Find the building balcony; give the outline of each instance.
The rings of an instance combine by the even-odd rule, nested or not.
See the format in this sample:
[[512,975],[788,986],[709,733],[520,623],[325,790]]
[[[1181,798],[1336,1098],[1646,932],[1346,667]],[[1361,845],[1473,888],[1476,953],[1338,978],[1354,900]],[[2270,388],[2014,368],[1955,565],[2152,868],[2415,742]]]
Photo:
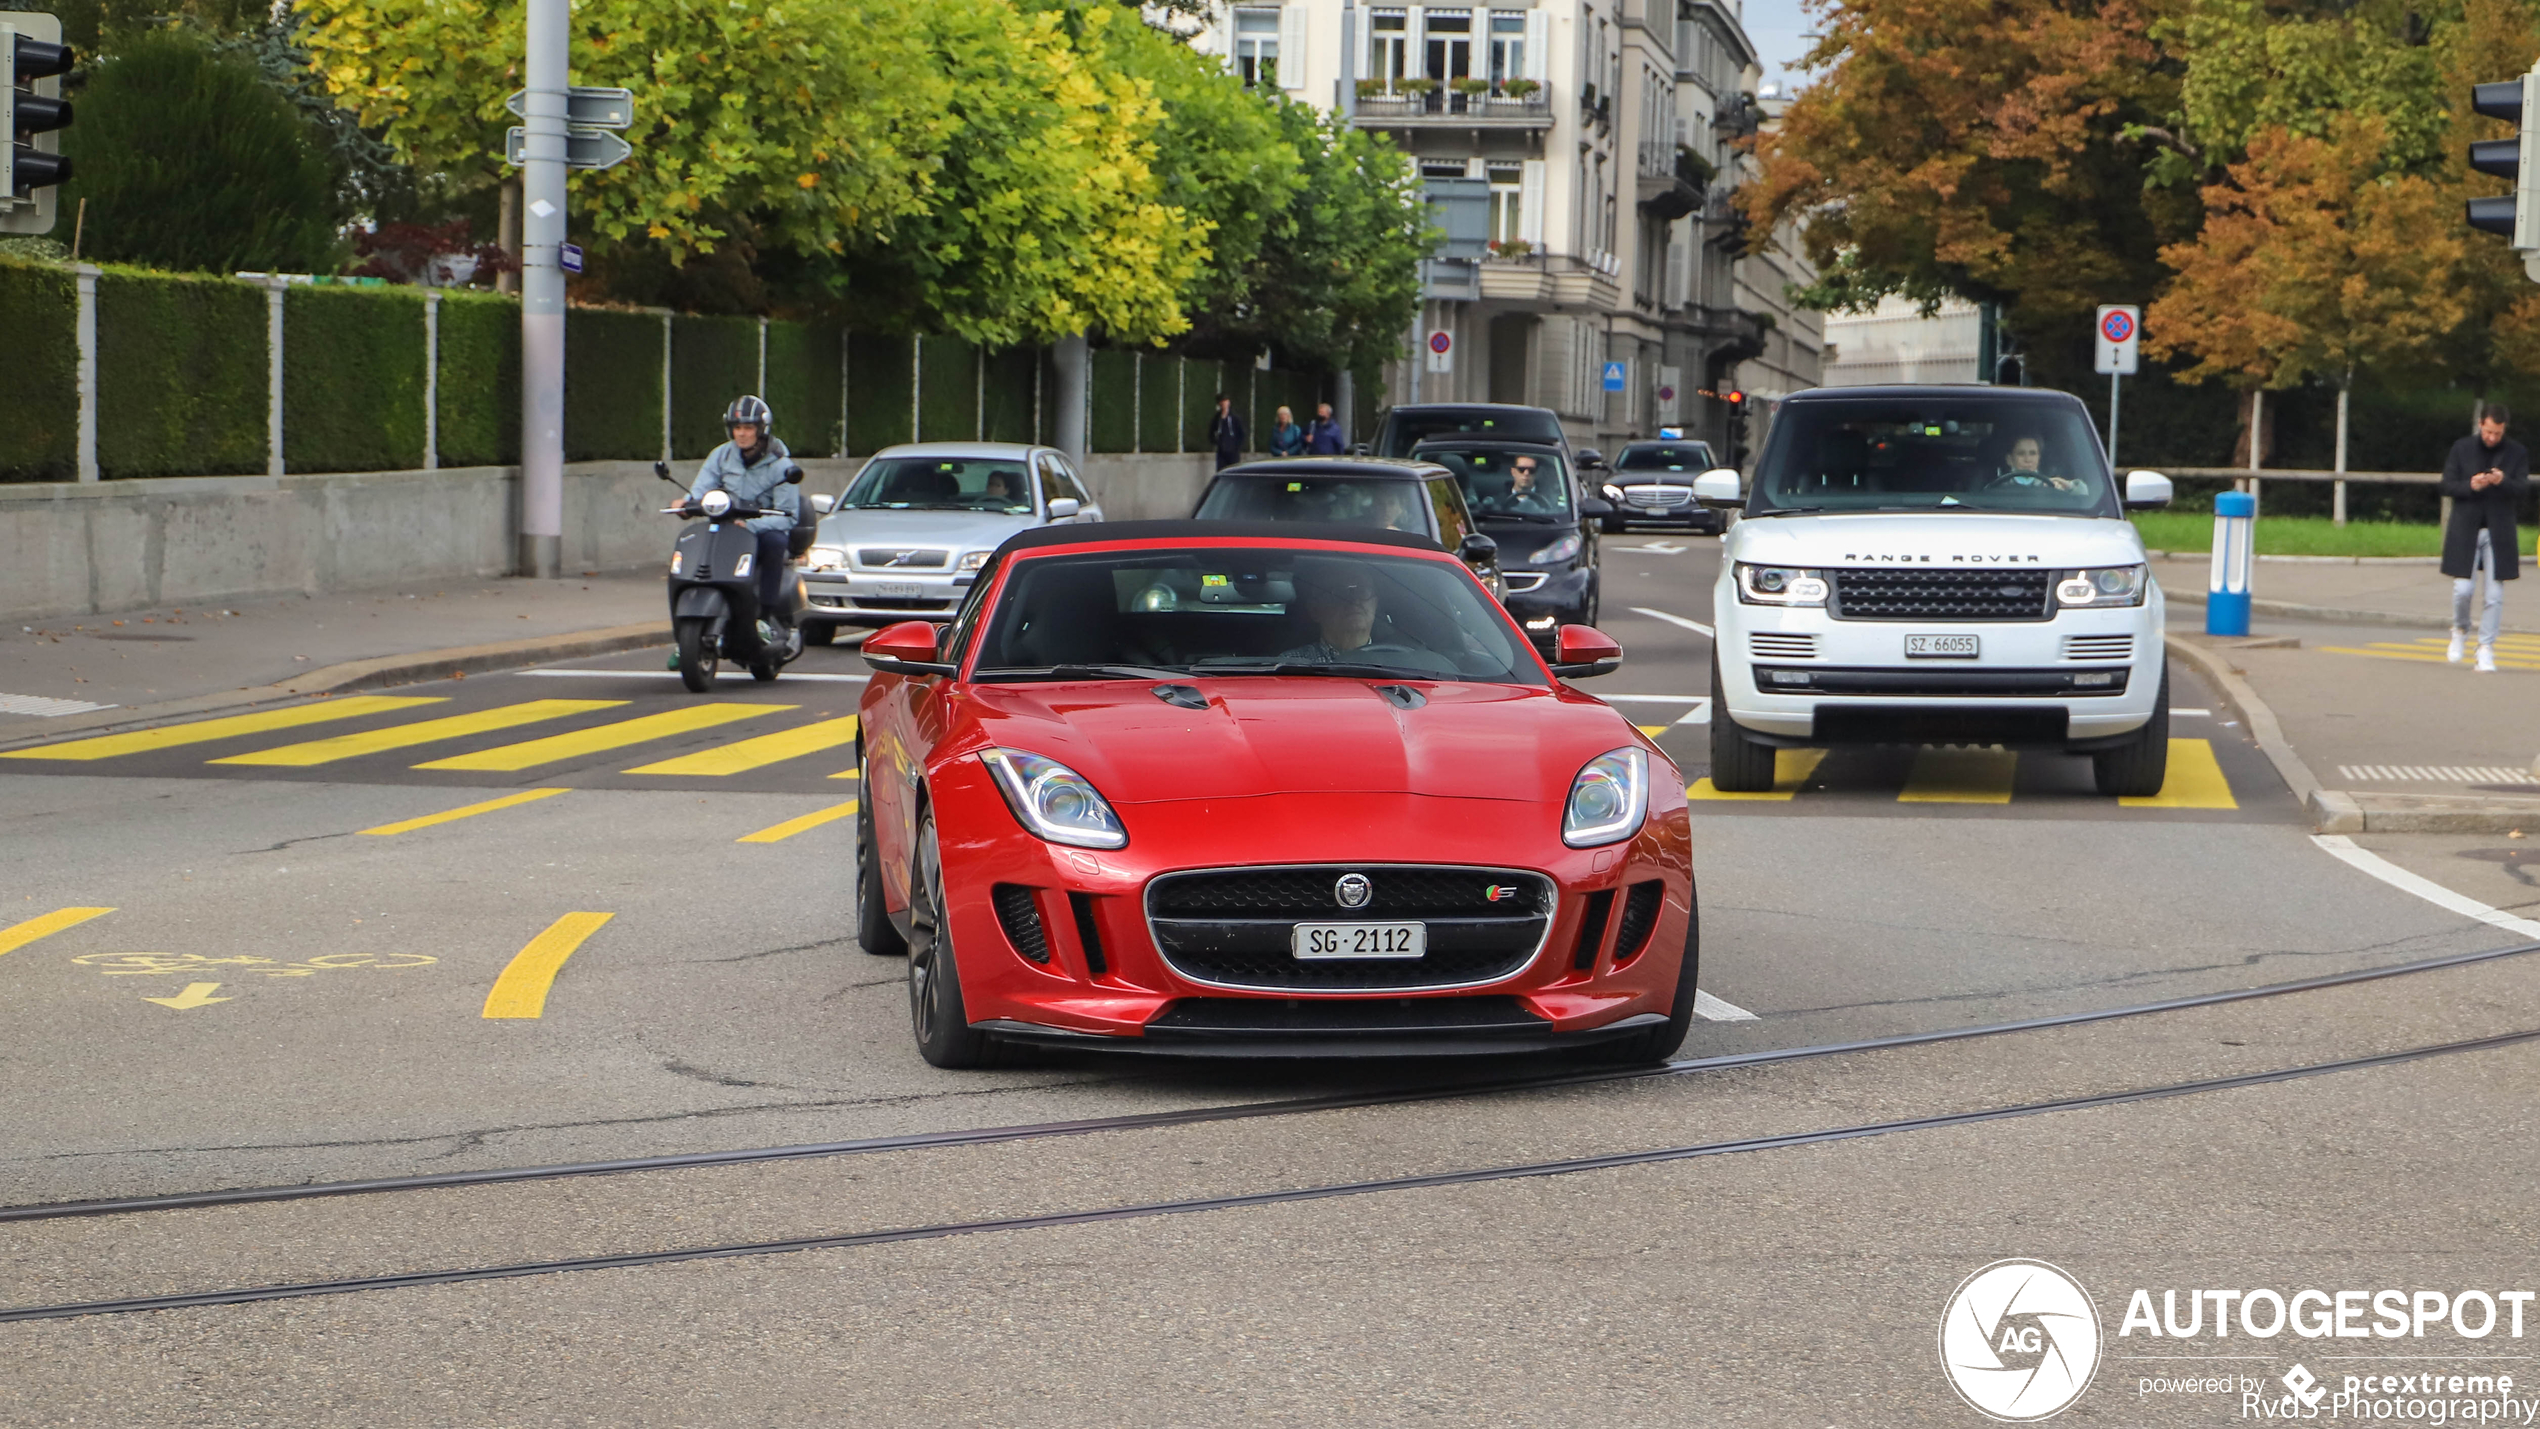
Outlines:
[[1484,299],[1519,303],[1578,304],[1611,309],[1619,304],[1618,266],[1610,255],[1595,259],[1523,249],[1523,244],[1501,243],[1485,254],[1477,265],[1479,294]]
[[1353,122],[1366,128],[1461,128],[1543,130],[1550,128],[1554,117],[1549,86],[1538,84],[1529,92],[1514,96],[1499,88],[1478,92],[1464,92],[1440,83],[1424,93],[1362,89],[1357,98]]

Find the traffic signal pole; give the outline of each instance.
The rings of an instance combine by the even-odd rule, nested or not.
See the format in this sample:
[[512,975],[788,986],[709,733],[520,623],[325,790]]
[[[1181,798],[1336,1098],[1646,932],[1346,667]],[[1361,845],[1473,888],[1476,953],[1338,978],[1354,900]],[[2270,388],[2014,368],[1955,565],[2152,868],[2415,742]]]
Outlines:
[[524,108],[525,143],[522,158],[522,370],[520,574],[545,579],[558,577],[561,568],[565,290],[559,250],[566,236],[570,0],[527,0]]

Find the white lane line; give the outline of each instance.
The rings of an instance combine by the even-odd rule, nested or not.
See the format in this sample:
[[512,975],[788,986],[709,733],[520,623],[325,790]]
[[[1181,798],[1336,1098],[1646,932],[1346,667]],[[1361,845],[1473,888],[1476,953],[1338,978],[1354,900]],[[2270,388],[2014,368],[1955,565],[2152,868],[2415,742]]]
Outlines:
[[2196,708],[2178,707],[2172,706],[2170,713],[2174,716],[2201,717],[2211,717],[2211,710],[2206,708]]
[[1633,611],[1695,632],[1709,638],[1714,635],[1713,627],[1690,619],[1662,611],[1648,608],[1632,607]]
[[1707,1020],[1725,1022],[1760,1020],[1756,1014],[1720,999],[1705,991],[1697,989],[1693,1009],[1697,1016]]
[[[512,672],[524,676],[601,678],[631,679],[644,678],[674,679],[678,677],[676,671],[639,670],[631,671],[539,668]],[[869,681],[870,676],[814,673],[784,673],[780,681],[818,681],[863,683]]]
[[1628,549],[1665,554],[1681,554],[1691,548],[1671,543],[1649,542]]
[[115,708],[115,705],[49,697],[0,694],[0,714],[19,714],[40,717],[58,717]]
[[1671,703],[1707,703],[1708,697],[1683,695],[1647,694],[1605,694],[1597,697],[1608,702]]
[[2351,838],[2343,835],[2313,835],[2312,841],[2332,856],[2381,881],[2445,909],[2528,938],[2540,938],[2540,922],[2521,918],[2477,901],[2404,869],[2354,844]]
[[1696,701],[1693,707],[1675,723],[1681,725],[1707,725],[1711,722],[1712,702],[1708,696]]

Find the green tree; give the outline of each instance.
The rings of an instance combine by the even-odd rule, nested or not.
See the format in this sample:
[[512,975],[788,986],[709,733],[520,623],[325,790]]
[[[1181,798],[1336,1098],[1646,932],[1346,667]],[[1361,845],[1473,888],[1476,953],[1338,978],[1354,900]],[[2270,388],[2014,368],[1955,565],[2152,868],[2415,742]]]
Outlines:
[[189,28],[170,28],[129,37],[91,71],[75,126],[64,132],[63,150],[73,159],[74,177],[61,194],[71,213],[86,200],[81,256],[182,270],[332,272],[340,258],[336,173],[296,110],[245,58],[222,52]]
[[1222,320],[1228,331],[1325,365],[1369,374],[1400,355],[1402,336],[1419,310],[1421,264],[1435,235],[1411,160],[1387,142],[1313,106],[1280,100],[1275,109],[1288,142],[1300,157],[1299,181],[1291,201],[1276,216],[1247,277],[1249,305]]

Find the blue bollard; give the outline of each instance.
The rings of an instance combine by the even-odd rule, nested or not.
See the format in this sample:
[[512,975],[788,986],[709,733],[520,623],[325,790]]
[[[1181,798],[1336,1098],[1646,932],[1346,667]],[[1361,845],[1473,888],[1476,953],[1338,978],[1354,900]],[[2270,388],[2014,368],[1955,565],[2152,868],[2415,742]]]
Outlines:
[[2215,520],[2207,608],[2206,634],[2244,637],[2250,633],[2251,597],[2251,572],[2254,559],[2255,496],[2241,492],[2222,492],[2214,500]]

